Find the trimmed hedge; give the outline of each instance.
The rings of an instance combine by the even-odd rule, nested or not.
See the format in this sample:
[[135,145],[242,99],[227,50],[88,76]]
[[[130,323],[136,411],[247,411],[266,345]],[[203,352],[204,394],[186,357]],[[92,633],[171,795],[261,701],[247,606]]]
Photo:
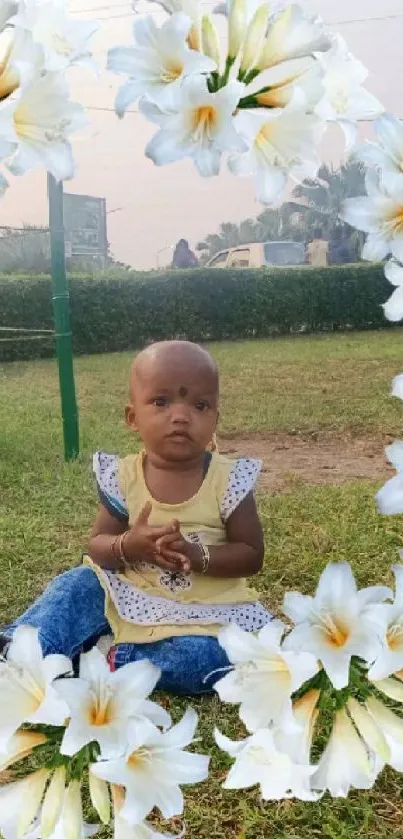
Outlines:
[[[315,269],[309,267],[269,270],[244,270],[202,269],[161,274],[124,274],[121,278],[101,279],[74,276],[70,282],[73,341],[75,354],[121,351],[139,347],[151,341],[173,338],[186,338],[197,341],[257,338],[288,334],[302,330],[309,332],[339,329],[371,329],[387,326],[381,305],[391,293],[391,287],[384,277],[382,265],[358,264]],[[33,278],[0,279],[0,326],[53,329],[50,281],[47,277]],[[54,338],[4,341],[5,333],[0,333],[0,360],[30,359],[54,354]]]

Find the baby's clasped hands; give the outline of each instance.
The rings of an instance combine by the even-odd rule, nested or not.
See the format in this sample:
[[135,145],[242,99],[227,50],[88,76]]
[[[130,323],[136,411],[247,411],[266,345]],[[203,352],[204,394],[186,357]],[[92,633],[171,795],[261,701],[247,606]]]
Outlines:
[[139,561],[149,561],[165,570],[175,573],[182,570],[189,571],[190,567],[189,559],[179,549],[185,541],[181,535],[178,521],[173,520],[166,525],[157,527],[149,524],[149,519],[152,509],[152,503],[148,501],[141,511],[134,525],[125,533],[122,545],[125,557],[129,565],[134,564]]

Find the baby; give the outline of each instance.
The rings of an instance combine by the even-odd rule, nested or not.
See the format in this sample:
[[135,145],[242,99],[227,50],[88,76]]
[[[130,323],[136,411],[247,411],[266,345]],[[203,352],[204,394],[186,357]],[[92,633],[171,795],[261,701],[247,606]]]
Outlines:
[[215,363],[207,351],[190,342],[172,341],[152,345],[135,357],[130,376],[130,401],[125,413],[128,427],[140,435],[144,449],[123,459],[99,451],[93,459],[100,503],[84,565],[55,578],[38,601],[4,631],[3,642],[5,646],[17,625],[36,625],[44,653],[57,652],[73,657],[106,633],[113,633],[115,643],[108,655],[112,669],[146,657],[162,669],[159,687],[181,695],[208,692],[220,674],[214,672],[228,666],[228,659],[216,639],[221,627],[232,622],[249,631],[257,631],[272,618],[258,602],[256,593],[247,586],[245,579],[261,570],[264,552],[262,532],[253,493],[261,462],[248,459],[231,460],[211,450],[219,415],[219,374]]

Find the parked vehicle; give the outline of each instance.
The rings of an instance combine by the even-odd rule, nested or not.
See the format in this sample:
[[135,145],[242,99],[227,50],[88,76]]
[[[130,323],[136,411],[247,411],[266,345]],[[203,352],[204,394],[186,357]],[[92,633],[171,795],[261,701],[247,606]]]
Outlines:
[[245,268],[252,268],[272,266],[282,266],[299,265],[305,263],[305,246],[301,243],[290,241],[272,241],[263,243],[251,243],[224,250],[218,253],[208,261],[206,267]]

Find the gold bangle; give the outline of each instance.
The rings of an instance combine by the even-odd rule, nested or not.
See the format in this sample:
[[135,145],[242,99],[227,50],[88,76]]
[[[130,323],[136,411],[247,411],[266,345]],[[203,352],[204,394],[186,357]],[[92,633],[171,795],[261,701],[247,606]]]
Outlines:
[[119,563],[120,569],[121,570],[125,571],[129,564],[126,556],[124,552],[124,540],[127,535],[129,531],[128,530],[123,533],[117,535],[112,544],[112,554],[117,563]]
[[201,573],[206,574],[208,570],[210,562],[210,552],[209,547],[205,545],[200,540],[199,544],[202,554],[202,566]]
[[124,543],[125,539],[129,532],[128,530],[122,534],[120,535],[119,546],[119,557],[124,569],[129,566],[129,563],[124,551]]

